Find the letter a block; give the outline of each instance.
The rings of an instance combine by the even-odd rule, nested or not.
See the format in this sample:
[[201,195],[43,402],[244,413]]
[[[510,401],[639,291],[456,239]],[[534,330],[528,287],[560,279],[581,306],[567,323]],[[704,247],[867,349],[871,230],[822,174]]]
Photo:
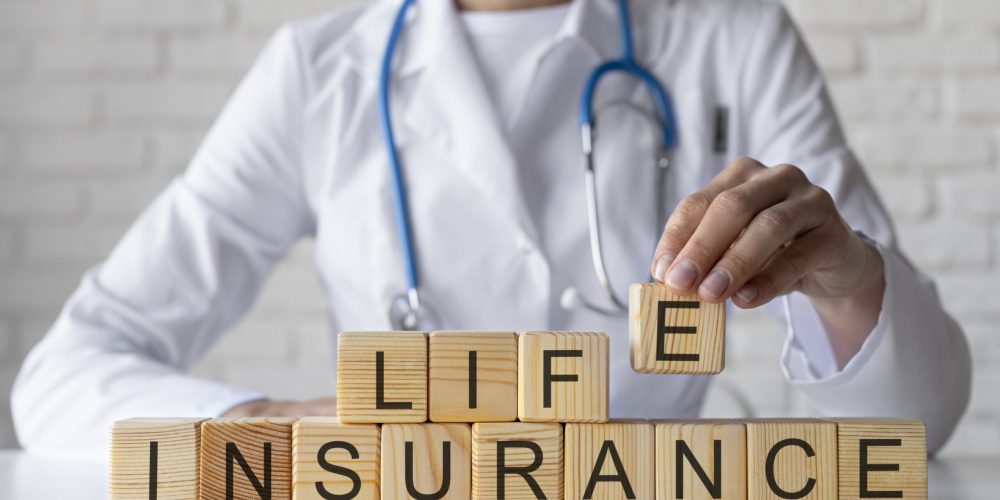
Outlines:
[[873,498],[927,499],[927,454],[925,426],[923,422],[887,419],[835,419],[838,429],[839,480],[840,500]]
[[629,302],[629,336],[631,365],[636,372],[662,374],[719,374],[724,368],[725,303],[714,304],[701,301],[697,295],[683,296],[672,295],[666,286],[657,284],[634,284],[630,287]]
[[382,426],[382,498],[401,499],[445,499],[464,500],[470,498],[471,484],[471,464],[472,460],[471,429],[468,424],[452,423],[448,424],[387,424]]
[[517,411],[517,336],[514,332],[498,333],[476,332],[435,332],[430,335],[429,377],[430,393],[430,420],[436,422],[502,422],[515,420]]
[[782,499],[835,500],[838,494],[837,451],[837,427],[834,423],[820,420],[798,419],[794,420],[751,420],[746,422],[747,438],[747,473],[749,480],[749,500],[778,500]]
[[417,423],[427,421],[427,335],[423,333],[405,332],[385,332],[361,333],[345,332],[338,335],[337,400],[337,415],[342,423]]
[[478,423],[473,425],[472,500],[500,499],[513,500],[545,498],[552,500],[562,499],[563,489],[563,438],[562,425],[557,423]]
[[117,421],[112,428],[109,495],[112,500],[157,498],[163,500],[197,498],[199,493],[199,464],[200,426],[203,419],[163,418],[142,418]]
[[377,500],[381,497],[379,485],[381,441],[380,426],[373,424],[344,424],[331,417],[308,417],[298,420],[293,427],[292,462],[293,500],[340,498],[350,498],[360,500]]
[[204,422],[201,431],[201,499],[258,498],[289,498],[291,494],[291,451],[292,431],[295,418],[246,418],[242,419],[217,419]]
[[608,499],[653,499],[655,486],[654,463],[654,427],[650,422],[628,421],[597,424],[580,424],[570,423],[565,426],[565,499],[593,498]]
[[656,423],[656,498],[669,499],[708,500],[721,498],[730,499],[747,499],[747,441],[745,424],[737,421],[713,420],[699,420],[689,422],[665,421]]
[[608,362],[609,340],[607,334],[588,332],[526,332],[519,337],[518,390],[518,419],[525,422],[606,422],[608,417]]

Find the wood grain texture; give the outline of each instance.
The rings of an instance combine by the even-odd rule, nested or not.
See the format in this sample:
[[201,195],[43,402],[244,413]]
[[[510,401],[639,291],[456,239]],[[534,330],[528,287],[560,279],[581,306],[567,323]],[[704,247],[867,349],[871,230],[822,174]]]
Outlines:
[[[693,421],[656,421],[656,499],[710,500],[714,498],[737,499],[747,499],[747,440],[745,424],[732,420],[697,420]],[[676,474],[680,446],[686,446],[708,479],[711,487],[705,485],[688,456],[682,450],[681,475]],[[716,454],[716,440],[720,454]],[[716,488],[717,497],[710,488]]]
[[[503,498],[510,500],[533,500],[537,498],[526,479],[514,472],[498,477],[498,443],[516,441],[536,443],[542,456],[537,468],[529,473],[546,499],[555,500],[563,499],[563,426],[557,423],[531,423],[514,422],[510,423],[477,423],[473,425],[472,499],[501,499],[499,480],[503,481]],[[509,468],[528,467],[536,460],[535,451],[519,446],[504,449],[504,465]]]
[[[927,483],[927,458],[926,429],[923,422],[896,419],[856,418],[832,419],[838,426],[839,494],[841,500],[868,498],[881,494],[883,499],[888,492],[899,492],[904,499],[924,499],[928,498]],[[896,464],[899,470],[869,470],[865,474],[862,467],[863,462],[876,467]],[[867,443],[864,461],[861,456],[863,441]],[[864,477],[866,496],[862,496],[862,473]]]
[[[623,499],[653,498],[655,486],[654,464],[655,432],[652,423],[641,421],[619,421],[599,424],[570,423],[565,425],[564,453],[565,457],[564,482],[565,499],[589,498],[613,500]],[[618,478],[613,480],[602,480],[610,477]]]
[[[607,334],[592,332],[526,332],[519,336],[518,391],[518,418],[524,422],[605,422],[608,418],[608,382],[609,340]],[[555,377],[578,377],[575,381],[557,379],[548,384],[544,381],[547,356],[551,374]],[[545,400],[549,390],[549,401]]]
[[112,500],[129,499],[150,499],[150,487],[151,443],[155,442],[156,456],[155,487],[157,498],[161,500],[190,499],[197,498],[199,494],[199,472],[200,426],[204,418],[135,418],[116,422],[112,427],[109,496]]
[[[436,422],[496,422],[515,421],[517,414],[517,335],[512,332],[434,332],[430,335],[429,348],[429,408],[430,420]],[[470,385],[470,352],[474,352],[475,390]],[[470,399],[470,392],[476,397]]]
[[[382,426],[382,450],[381,485],[383,498],[400,499],[415,498],[409,492],[407,485],[406,442],[412,443],[412,485],[417,493],[428,495],[438,492],[447,484],[447,489],[443,496],[434,496],[444,500],[467,500],[471,494],[472,441],[471,430],[469,424],[453,423],[442,424],[429,423],[425,424],[386,424]],[[449,442],[450,468],[449,481],[445,483],[444,442]]]
[[[837,426],[832,422],[808,419],[793,419],[789,420],[746,420],[747,438],[747,451],[748,499],[753,500],[779,500],[783,497],[775,492],[775,486],[786,492],[795,493],[808,487],[810,480],[815,481],[807,494],[794,497],[809,500],[835,500],[838,494],[837,473]],[[807,444],[814,451],[814,456],[808,457],[805,450],[798,446],[786,446],[775,453],[772,476],[774,480],[773,487],[768,481],[767,457],[778,444],[787,440],[799,440]]]
[[319,460],[320,452],[327,443],[342,442],[351,445],[357,454],[357,458],[352,457],[351,450],[340,447],[326,449],[322,455],[326,463],[337,467],[346,468],[356,473],[359,487],[352,498],[359,500],[378,500],[380,496],[380,477],[381,431],[379,426],[374,424],[345,424],[332,417],[308,417],[298,420],[293,427],[292,460],[293,500],[321,500],[325,497],[319,492],[317,483],[321,484],[324,492],[335,495],[346,495],[352,492],[356,486],[353,478],[324,469]]
[[[343,423],[417,423],[427,421],[427,337],[426,333],[406,332],[345,332],[338,335],[337,394],[337,416]],[[384,372],[384,401],[388,403],[408,403],[410,408],[377,408],[377,366],[378,352],[382,352]]]
[[[233,443],[253,473],[260,486],[266,489],[266,449],[270,447],[270,496],[272,500],[291,499],[291,444],[294,418],[243,418],[239,419],[217,419],[203,422],[201,433],[201,463],[200,478],[202,499],[227,499],[227,443]],[[232,467],[232,481],[234,497],[253,499],[261,496],[239,463],[234,459]]]
[[[679,296],[672,294],[665,285],[647,284],[632,284],[629,294],[629,329],[630,359],[633,369],[640,373],[673,374],[718,374],[723,370],[725,355],[725,303],[714,304],[701,301],[697,295]],[[666,331],[661,335],[661,326],[665,329],[680,329],[676,332]],[[660,311],[664,304],[662,322]],[[662,359],[672,356],[678,359]],[[662,346],[658,345],[662,336]],[[698,359],[680,359],[695,357]]]

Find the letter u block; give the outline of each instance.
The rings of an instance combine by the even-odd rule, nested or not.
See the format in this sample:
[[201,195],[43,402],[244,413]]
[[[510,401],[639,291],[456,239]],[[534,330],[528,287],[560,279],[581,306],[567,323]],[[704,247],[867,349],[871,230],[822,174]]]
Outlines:
[[838,498],[837,445],[837,426],[832,422],[808,419],[746,421],[747,441],[747,475],[749,479],[749,500],[772,500],[793,499],[816,500],[834,500]]
[[293,500],[322,500],[332,498],[348,498],[360,500],[378,500],[380,496],[380,467],[381,439],[380,426],[373,424],[345,424],[332,417],[308,417],[298,420],[293,427],[292,462]]
[[512,422],[508,423],[475,423],[473,427],[472,500],[528,500],[540,498],[560,500],[563,493],[563,429],[560,423],[532,423]]
[[656,423],[656,499],[710,500],[715,499],[747,499],[747,439],[745,426],[742,422],[729,420],[698,420],[694,421],[662,421]]
[[245,418],[241,419],[217,419],[203,422],[201,433],[201,465],[200,469],[201,499],[208,500],[242,498],[290,498],[292,477],[291,460],[292,431],[295,418]]
[[427,421],[427,362],[428,346],[426,334],[413,332],[345,332],[338,335],[337,392],[337,416],[342,423],[417,423]]
[[596,498],[611,500],[640,499],[654,499],[655,480],[654,467],[655,432],[652,423],[641,421],[618,421],[609,423],[593,424],[570,423],[565,425],[565,477],[565,499]]
[[629,302],[629,329],[630,359],[633,369],[639,373],[672,374],[719,374],[724,368],[725,303],[714,304],[701,301],[697,295],[683,296],[672,295],[666,286],[657,284],[635,284],[630,287]]
[[924,422],[893,419],[861,418],[834,418],[838,428],[839,488],[840,500],[878,498],[928,499],[926,430]]
[[471,466],[472,460],[471,429],[468,424],[455,423],[443,424],[430,423],[426,424],[387,424],[382,426],[382,456],[381,479],[382,498],[401,499],[467,500],[471,494]]
[[116,422],[112,428],[109,497],[114,500],[157,498],[163,500],[177,500],[197,498],[199,494],[200,425],[204,419],[166,418],[135,418]]
[[609,340],[607,334],[592,332],[527,332],[519,336],[518,391],[518,418],[524,422],[605,422],[608,418],[608,362]]
[[517,415],[517,358],[518,342],[517,335],[512,332],[434,332],[430,335],[429,376],[430,420],[436,422],[502,422],[515,420]]

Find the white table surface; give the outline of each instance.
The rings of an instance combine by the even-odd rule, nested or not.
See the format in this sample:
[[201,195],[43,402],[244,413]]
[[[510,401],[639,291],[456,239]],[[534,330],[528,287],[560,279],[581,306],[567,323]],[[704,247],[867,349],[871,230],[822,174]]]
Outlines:
[[[105,464],[33,456],[14,450],[0,450],[0,499],[6,500],[63,499],[86,500],[107,498],[107,470]],[[929,462],[929,478],[930,498],[936,500],[1000,500],[1000,457],[982,458],[948,457]]]

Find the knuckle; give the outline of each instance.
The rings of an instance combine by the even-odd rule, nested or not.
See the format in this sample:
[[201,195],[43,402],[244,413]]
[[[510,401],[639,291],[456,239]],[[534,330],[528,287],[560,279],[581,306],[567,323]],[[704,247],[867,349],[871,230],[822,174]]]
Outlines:
[[785,233],[792,225],[792,218],[786,211],[773,207],[760,213],[757,218],[758,223],[762,225],[766,230],[772,233]]
[[750,209],[750,199],[749,195],[746,191],[738,189],[730,189],[721,193],[712,203],[712,208],[725,213],[743,213]]
[[752,256],[745,252],[731,249],[727,254],[725,258],[725,262],[720,265],[728,270],[735,281],[740,281],[751,274],[755,270],[753,269],[755,260]]
[[697,191],[686,196],[678,205],[675,211],[681,217],[686,219],[696,216],[700,216],[711,204],[712,200],[707,194],[701,191]]
[[806,195],[806,200],[816,206],[831,209],[835,207],[835,203],[831,194],[823,188],[816,186],[811,186]]
[[808,180],[804,172],[799,168],[793,165],[787,164],[781,164],[771,168],[773,173],[773,174],[783,182],[791,184],[800,184],[808,182]]

